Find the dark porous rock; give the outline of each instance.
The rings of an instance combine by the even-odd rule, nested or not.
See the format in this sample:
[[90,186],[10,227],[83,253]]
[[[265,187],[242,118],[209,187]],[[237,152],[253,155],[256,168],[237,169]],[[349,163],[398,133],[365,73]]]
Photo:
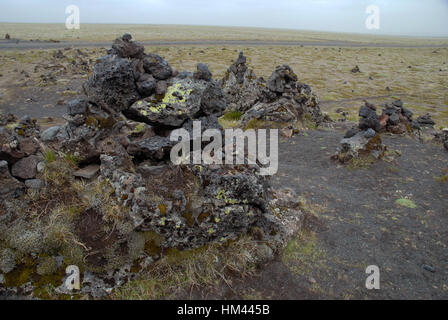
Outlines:
[[19,181],[11,176],[8,165],[7,161],[0,161],[0,200],[4,201],[5,199],[16,198],[23,194],[24,189],[24,185]]
[[223,92],[221,88],[217,82],[213,80],[210,80],[202,94],[201,101],[201,109],[204,114],[208,115],[212,115],[221,116],[225,111],[227,106],[227,102]]
[[141,96],[144,97],[148,97],[152,95],[156,90],[158,84],[155,78],[152,76],[148,74],[143,74],[145,75],[142,75],[137,83],[137,89]]
[[111,54],[112,53],[117,55],[121,58],[130,58],[139,59],[143,58],[144,54],[144,46],[132,40],[132,36],[129,34],[124,34],[121,38],[117,38],[112,46]]
[[119,56],[108,55],[99,59],[95,67],[92,75],[85,85],[85,90],[87,94],[89,102],[103,108],[106,107],[118,112],[128,109],[132,104],[140,98],[135,81],[135,74],[133,64],[127,59],[117,57]]
[[131,143],[127,148],[127,152],[131,155],[137,158],[147,159],[155,161],[160,161],[167,157],[169,158],[171,148],[173,147],[175,143],[171,141],[169,137],[154,136],[150,138]]
[[274,72],[271,75],[268,80],[268,88],[272,91],[278,93],[283,93],[287,87],[290,83],[294,83],[298,80],[297,76],[291,68],[287,64],[282,66],[278,66]]
[[25,158],[24,158],[15,163],[12,167],[11,173],[14,177],[26,180],[29,179],[33,179],[36,177],[37,171],[37,164],[40,162],[39,157],[35,156],[30,156]]
[[151,53],[144,57],[143,62],[143,67],[146,72],[153,75],[153,77],[159,80],[165,80],[172,77],[173,71],[171,67],[168,62],[163,59],[163,58],[156,54]]
[[69,102],[68,101],[67,111],[68,115],[73,116],[86,113],[88,107],[88,103],[86,99],[76,99]]
[[194,78],[200,80],[210,81],[212,78],[212,74],[209,69],[208,66],[203,63],[199,63],[197,66],[197,70],[194,74]]
[[359,115],[360,117],[359,124],[359,128],[362,130],[372,129],[378,132],[381,130],[381,124],[375,108],[370,104],[366,102],[360,109]]

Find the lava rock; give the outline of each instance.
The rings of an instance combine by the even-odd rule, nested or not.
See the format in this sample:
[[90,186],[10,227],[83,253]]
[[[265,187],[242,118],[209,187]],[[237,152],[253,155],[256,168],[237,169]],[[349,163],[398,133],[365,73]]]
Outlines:
[[142,97],[148,97],[152,95],[156,90],[157,84],[158,84],[155,78],[148,74],[143,74],[145,75],[141,76],[139,82],[137,82],[137,89],[139,93],[140,93]]
[[212,74],[209,69],[208,66],[202,63],[199,63],[197,66],[197,70],[194,74],[194,78],[200,80],[210,81],[212,78]]
[[132,104],[140,98],[135,81],[135,66],[127,59],[112,55],[108,55],[99,59],[95,67],[92,75],[85,85],[85,90],[87,94],[89,102],[104,108],[106,106],[118,112],[128,109]]
[[132,36],[129,34],[124,34],[121,38],[117,38],[112,46],[111,53],[117,55],[121,58],[132,58],[139,59],[143,58],[144,54],[144,46],[132,40]]
[[173,73],[172,69],[168,62],[158,55],[153,53],[147,55],[143,60],[143,67],[146,72],[153,75],[153,77],[159,80],[165,80],[171,77]]
[[10,175],[9,168],[7,161],[0,161],[0,199],[3,201],[7,199],[16,198],[20,196],[24,193],[24,187],[22,183]]
[[435,121],[432,119],[430,114],[425,114],[427,115],[422,116],[417,119],[417,121],[420,125],[422,127],[434,128],[435,124]]
[[283,93],[285,90],[287,85],[291,83],[295,83],[298,79],[296,74],[293,71],[287,64],[282,66],[278,66],[274,72],[271,75],[268,80],[268,88],[272,91],[278,93]]
[[67,111],[68,115],[73,116],[79,115],[80,114],[84,114],[86,113],[88,108],[88,104],[87,100],[83,99],[76,99],[69,102],[68,101]]

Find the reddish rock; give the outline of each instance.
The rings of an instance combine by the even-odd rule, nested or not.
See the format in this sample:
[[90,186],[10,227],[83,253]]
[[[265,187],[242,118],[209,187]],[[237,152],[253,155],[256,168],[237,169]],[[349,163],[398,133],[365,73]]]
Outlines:
[[389,118],[390,117],[386,114],[382,114],[384,115],[380,116],[379,121],[381,125],[382,130],[383,129],[386,128]]

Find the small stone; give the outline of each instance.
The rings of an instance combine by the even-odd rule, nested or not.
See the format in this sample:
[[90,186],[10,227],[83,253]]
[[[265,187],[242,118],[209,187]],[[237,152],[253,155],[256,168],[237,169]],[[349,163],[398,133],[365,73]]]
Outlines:
[[37,166],[37,169],[38,173],[42,173],[44,171],[45,167],[45,162],[39,162]]
[[100,165],[94,164],[90,165],[87,166],[74,172],[74,176],[77,177],[86,179],[90,179],[89,180],[93,178],[99,173],[100,169]]
[[360,73],[361,72],[359,66],[354,66],[356,67],[352,69],[351,72],[354,73]]
[[43,181],[39,179],[30,179],[25,181],[25,186],[30,189],[39,190],[43,187]]
[[57,136],[61,129],[61,127],[59,126],[53,126],[55,127],[51,127],[44,131],[41,135],[41,140],[44,142],[50,142],[56,139]]
[[432,273],[435,273],[436,271],[434,267],[424,264],[422,267],[423,267],[423,269]]
[[79,114],[83,114],[86,113],[88,107],[88,103],[87,100],[83,99],[76,99],[69,102],[68,103],[67,112],[70,116],[74,116]]
[[376,132],[372,129],[371,128],[367,129],[364,133],[364,137],[367,139],[370,139],[374,137],[376,134]]

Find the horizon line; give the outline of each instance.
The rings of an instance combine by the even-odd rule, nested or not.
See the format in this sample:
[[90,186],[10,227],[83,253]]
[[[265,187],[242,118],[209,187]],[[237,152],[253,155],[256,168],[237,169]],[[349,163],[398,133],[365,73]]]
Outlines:
[[[369,36],[376,37],[398,37],[421,38],[448,38],[448,34],[446,35],[441,35],[423,34],[419,35],[403,34],[392,33],[388,34],[381,34],[357,32],[337,31],[320,30],[310,29],[300,29],[281,27],[271,27],[249,26],[240,26],[218,25],[184,24],[167,24],[134,23],[118,22],[120,23],[108,22],[84,22],[81,24],[92,25],[124,25],[147,26],[174,26],[197,27],[233,28],[254,29],[276,30],[295,31],[301,32],[320,33],[340,34],[355,35]],[[0,21],[0,24],[64,24],[64,22],[20,22],[4,21]]]

